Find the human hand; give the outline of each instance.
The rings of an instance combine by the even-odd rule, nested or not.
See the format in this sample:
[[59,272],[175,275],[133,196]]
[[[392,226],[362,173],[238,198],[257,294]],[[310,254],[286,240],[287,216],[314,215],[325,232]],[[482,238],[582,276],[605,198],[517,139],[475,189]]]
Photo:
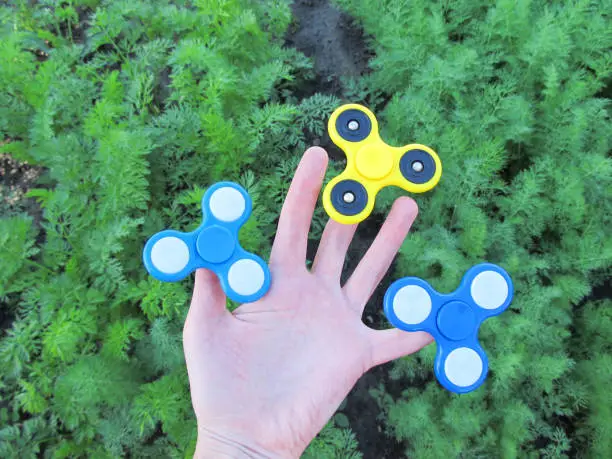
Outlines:
[[226,309],[226,300],[217,278],[211,271],[197,269],[193,296],[183,332],[184,347],[192,400],[198,424],[198,440],[195,457],[262,457],[294,458],[299,456],[330,418],[361,375],[374,366],[416,351],[432,341],[425,332],[410,333],[395,329],[378,331],[368,327],[360,320],[367,301],[388,269],[418,212],[416,203],[405,196],[396,201],[373,243],[345,285],[340,286],[340,277],[347,250],[357,225],[343,225],[330,219],[324,230],[312,268],[308,270],[305,263],[308,232],[327,165],[327,154],[322,148],[314,147],[306,151],[297,169],[282,209],[269,263],[272,279],[270,291],[259,301],[242,305],[231,313]]

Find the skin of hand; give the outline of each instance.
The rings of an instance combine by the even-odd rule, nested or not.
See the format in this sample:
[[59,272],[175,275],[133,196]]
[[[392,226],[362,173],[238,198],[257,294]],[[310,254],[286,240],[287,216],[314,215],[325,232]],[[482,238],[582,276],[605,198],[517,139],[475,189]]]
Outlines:
[[388,269],[418,213],[416,202],[406,196],[397,199],[374,241],[344,286],[340,286],[340,277],[347,251],[357,225],[343,225],[330,219],[323,232],[317,254],[310,270],[306,267],[307,236],[328,162],[327,154],[322,148],[312,147],[306,151],[296,171],[282,209],[269,263],[272,278],[270,290],[261,300],[241,306],[230,313],[226,307],[226,299],[215,274],[203,269],[197,270],[192,300],[183,331],[184,350],[189,378],[192,401],[198,424],[197,458],[297,458],[325,425],[359,378],[372,367],[415,352],[431,342],[432,338],[424,332],[410,333],[399,330],[373,330],[363,323],[361,317],[366,303]]

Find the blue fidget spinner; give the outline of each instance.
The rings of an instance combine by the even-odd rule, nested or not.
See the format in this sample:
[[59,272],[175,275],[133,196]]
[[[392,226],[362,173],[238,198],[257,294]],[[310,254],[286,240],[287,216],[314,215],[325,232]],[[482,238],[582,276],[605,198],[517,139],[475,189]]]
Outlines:
[[148,272],[159,281],[172,282],[180,280],[198,268],[206,268],[212,270],[219,277],[222,288],[228,297],[237,302],[244,303],[256,301],[268,291],[270,284],[270,272],[265,262],[259,257],[244,250],[238,243],[238,232],[250,216],[252,209],[252,202],[246,191],[238,184],[231,182],[219,182],[209,188],[202,199],[203,221],[199,228],[189,234],[173,230],[164,230],[154,235],[147,241],[143,253],[143,261]]
[[486,263],[473,266],[464,276],[458,289],[451,294],[439,294],[426,282],[419,278],[408,277],[397,280],[388,289],[384,298],[384,310],[388,319],[395,327],[407,331],[425,331],[432,335],[437,343],[437,352],[434,366],[437,379],[449,391],[460,393],[470,392],[480,386],[486,378],[488,367],[488,359],[477,338],[479,327],[485,319],[501,314],[511,303],[513,295],[513,284],[507,272],[497,265]]

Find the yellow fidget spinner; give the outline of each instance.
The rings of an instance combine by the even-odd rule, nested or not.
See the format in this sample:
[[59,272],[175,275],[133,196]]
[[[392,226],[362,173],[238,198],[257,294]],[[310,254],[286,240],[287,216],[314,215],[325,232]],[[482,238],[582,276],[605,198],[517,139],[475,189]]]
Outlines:
[[411,144],[400,147],[394,147],[387,144],[380,138],[377,120],[373,113],[365,107],[357,104],[346,104],[333,111],[328,123],[329,136],[335,144],[346,153],[347,163],[345,170],[328,183],[323,194],[323,204],[326,211],[331,218],[343,224],[351,224],[360,222],[367,218],[373,209],[376,195],[383,188],[391,185],[399,187],[409,192],[420,193],[430,190],[438,183],[442,172],[441,162],[436,152],[427,146],[419,144]]

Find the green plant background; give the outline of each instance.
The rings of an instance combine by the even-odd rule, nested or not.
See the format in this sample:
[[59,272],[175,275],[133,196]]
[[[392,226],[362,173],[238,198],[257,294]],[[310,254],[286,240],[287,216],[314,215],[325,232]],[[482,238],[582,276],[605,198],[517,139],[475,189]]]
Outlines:
[[[416,275],[428,279],[437,290],[452,291],[467,268],[485,259],[509,270],[517,290],[510,311],[482,326],[480,337],[490,359],[490,374],[482,389],[461,397],[442,390],[432,375],[435,345],[393,363],[368,396],[376,400],[385,434],[408,455],[418,457],[612,457],[612,301],[587,299],[593,288],[607,281],[612,271],[612,130],[608,111],[612,68],[611,1],[462,0],[339,0],[335,3],[362,27],[372,56],[364,76],[345,79],[337,92],[303,94],[317,77],[312,59],[284,43],[289,27],[299,27],[286,0],[49,0],[39,1],[13,0],[0,7],[0,152],[40,171],[40,177],[23,200],[6,199],[11,190],[0,184],[0,290],[2,334],[0,344],[0,457],[190,457],[196,438],[180,338],[192,281],[164,284],[149,278],[141,264],[142,243],[153,233],[168,227],[191,231],[199,221],[199,202],[207,186],[219,180],[238,180],[254,198],[254,214],[239,236],[244,247],[267,258],[281,203],[301,152],[315,139],[325,139],[325,121],[336,106],[347,101],[367,104],[379,117],[384,139],[397,145],[415,141],[432,146],[443,158],[444,177],[435,191],[416,197],[422,212],[398,256],[391,276]],[[366,439],[351,431],[353,420],[340,411],[305,452],[304,458],[357,458]],[[380,196],[372,222],[382,219],[399,191],[389,190]],[[327,219],[319,205],[310,236],[317,240]],[[335,161],[327,176],[342,170],[342,161]]]

